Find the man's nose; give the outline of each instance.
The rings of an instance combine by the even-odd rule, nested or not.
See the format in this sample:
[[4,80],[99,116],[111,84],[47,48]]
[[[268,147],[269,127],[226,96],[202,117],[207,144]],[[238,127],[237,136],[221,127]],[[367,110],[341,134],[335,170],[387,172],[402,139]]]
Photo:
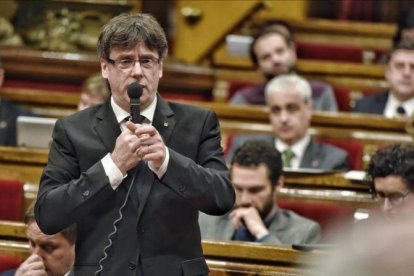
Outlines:
[[273,63],[275,64],[279,64],[281,61],[281,56],[279,54],[273,53],[275,54],[272,54],[271,58]]
[[131,71],[133,75],[134,76],[139,75],[140,77],[143,73],[142,68],[139,62],[140,61],[135,61],[131,70],[133,71]]
[[250,205],[251,198],[249,193],[245,191],[242,191],[240,194],[240,205],[244,206],[249,205]]
[[286,110],[282,110],[280,113],[280,117],[281,121],[285,122],[287,121],[289,117],[288,115],[289,115],[287,111]]
[[389,199],[387,198],[385,198],[382,204],[382,210],[385,212],[389,212],[393,207]]

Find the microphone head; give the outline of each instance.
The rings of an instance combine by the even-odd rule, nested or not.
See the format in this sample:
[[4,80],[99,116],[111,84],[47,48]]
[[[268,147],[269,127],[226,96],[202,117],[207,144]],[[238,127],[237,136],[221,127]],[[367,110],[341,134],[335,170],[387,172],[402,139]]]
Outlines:
[[127,86],[127,92],[130,99],[138,99],[141,97],[143,90],[143,86],[141,85],[137,82],[133,82]]

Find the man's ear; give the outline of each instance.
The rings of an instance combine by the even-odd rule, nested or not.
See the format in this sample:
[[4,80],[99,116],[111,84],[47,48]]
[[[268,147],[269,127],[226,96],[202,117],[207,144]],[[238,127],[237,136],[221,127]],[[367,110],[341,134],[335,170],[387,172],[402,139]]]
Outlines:
[[157,74],[159,74],[159,78],[162,78],[163,76],[163,61],[161,60],[159,65],[160,65],[159,69],[159,73]]
[[109,78],[108,77],[108,65],[106,61],[104,60],[106,59],[100,58],[101,72],[102,77],[105,79]]

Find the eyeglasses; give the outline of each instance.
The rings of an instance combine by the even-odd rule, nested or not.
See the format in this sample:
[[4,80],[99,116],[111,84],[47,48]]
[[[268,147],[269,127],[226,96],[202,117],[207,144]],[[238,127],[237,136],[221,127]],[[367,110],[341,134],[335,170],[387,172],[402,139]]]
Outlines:
[[391,204],[391,205],[396,206],[401,204],[404,200],[410,193],[410,191],[404,194],[396,192],[397,193],[386,194],[383,192],[377,192],[375,191],[373,195],[374,195],[374,198],[380,201],[385,201],[385,199],[388,199]]
[[156,64],[160,62],[159,58],[148,57],[146,58],[138,59],[136,60],[128,58],[114,59],[116,60],[108,58],[107,60],[121,70],[125,71],[129,71],[130,70],[134,67],[136,62],[138,62],[143,69],[153,69]]

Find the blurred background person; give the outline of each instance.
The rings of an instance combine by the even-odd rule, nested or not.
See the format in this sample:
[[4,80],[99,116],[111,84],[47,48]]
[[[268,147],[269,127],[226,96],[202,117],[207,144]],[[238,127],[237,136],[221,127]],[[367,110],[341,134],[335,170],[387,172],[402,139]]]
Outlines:
[[414,209],[414,198],[413,194],[414,188],[414,146],[409,144],[403,145],[395,144],[381,148],[372,156],[367,169],[367,178],[369,181],[374,195],[380,202],[380,209],[387,218],[392,218],[396,216],[405,216],[412,213]]
[[24,276],[28,275],[51,276],[64,276],[68,275],[74,263],[75,257],[75,250],[76,230],[75,225],[69,226],[60,232],[53,235],[46,235],[40,230],[35,220],[34,211],[34,201],[29,207],[25,214],[24,221],[27,226],[27,237],[29,241],[31,255],[15,270],[11,270],[1,273],[0,276]]
[[391,50],[389,60],[386,66],[385,77],[389,85],[389,91],[366,96],[356,102],[353,112],[376,114],[380,115],[381,114],[388,118],[399,117],[410,117],[414,110],[414,40],[404,40],[400,42]]
[[397,22],[397,30],[393,38],[393,44],[394,46],[403,40],[413,40],[414,38],[414,7],[411,8],[403,11]]
[[266,101],[270,111],[269,116],[274,136],[258,136],[246,135],[234,136],[231,145],[226,157],[226,161],[230,162],[235,150],[243,144],[246,140],[257,139],[264,140],[275,146],[277,150],[283,154],[283,163],[284,167],[294,169],[303,168],[333,170],[348,170],[348,155],[346,151],[330,145],[319,143],[313,140],[308,131],[313,113],[311,90],[309,83],[297,75],[292,75],[283,75],[276,77],[269,82],[266,87]]
[[94,74],[85,80],[82,86],[81,91],[80,100],[78,104],[78,110],[82,110],[95,105],[104,103],[108,99],[110,95],[110,90],[108,86],[107,81],[102,77],[101,72]]
[[[296,48],[292,32],[290,26],[282,21],[277,21],[265,24],[254,37],[254,39],[250,46],[250,59],[256,68],[268,81],[277,76],[284,74],[294,73],[297,60]],[[326,83],[319,81],[311,81],[312,97],[313,109],[323,111],[337,111],[338,109],[332,86]],[[248,104],[265,105],[265,94],[264,89],[266,84],[260,84],[258,85],[252,85],[235,92],[233,96],[230,100],[230,104]]]
[[[16,124],[18,116],[31,116],[32,114],[27,110],[15,103],[11,101],[4,99],[0,98],[0,146],[16,146],[17,142],[16,141]],[[0,61],[0,87],[2,87],[4,82],[5,74],[5,70],[3,66],[1,59]]]
[[233,210],[225,216],[215,217],[200,213],[199,220],[202,239],[217,240],[233,240],[277,244],[317,243],[320,239],[321,230],[318,224],[291,211],[279,208],[276,199],[277,191],[283,187],[283,178],[281,154],[270,144],[264,141],[254,140],[245,143],[237,150],[231,162],[230,177],[236,192],[236,204]]

